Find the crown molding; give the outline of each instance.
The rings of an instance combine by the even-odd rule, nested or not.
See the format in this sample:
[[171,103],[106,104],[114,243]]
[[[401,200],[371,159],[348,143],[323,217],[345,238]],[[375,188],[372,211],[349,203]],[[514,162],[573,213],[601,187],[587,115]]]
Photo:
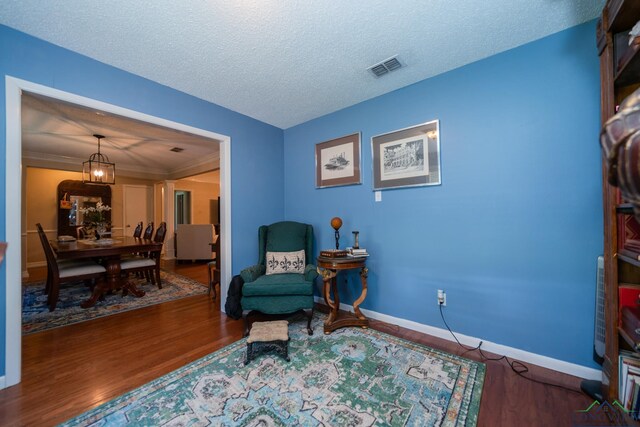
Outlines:
[[[218,169],[220,168],[220,160],[218,155],[209,155],[194,163],[167,171],[158,168],[154,168],[147,165],[137,165],[125,164],[120,162],[116,164],[116,177],[120,175],[129,177],[140,178],[163,181],[169,179],[179,179]],[[77,172],[82,172],[82,164],[86,159],[29,151],[22,151],[22,161],[24,166],[62,170]]]
[[[22,156],[22,162],[24,166],[70,171],[77,172],[82,172],[82,167],[83,159],[65,156],[28,151],[23,151]],[[121,164],[123,163],[116,163],[116,177],[119,175],[128,177],[139,178],[154,180],[162,180],[167,179],[168,175],[165,171],[147,166]]]
[[191,163],[187,166],[179,167],[171,170],[168,174],[168,179],[179,179],[215,170],[220,168],[220,159],[218,155],[210,155],[204,157],[198,162]]

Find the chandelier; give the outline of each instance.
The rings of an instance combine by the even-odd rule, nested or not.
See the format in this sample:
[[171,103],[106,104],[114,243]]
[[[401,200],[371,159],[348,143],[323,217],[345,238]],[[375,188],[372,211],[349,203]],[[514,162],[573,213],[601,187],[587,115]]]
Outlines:
[[83,182],[91,184],[115,184],[115,164],[110,162],[107,156],[100,153],[100,143],[102,138],[106,138],[103,135],[95,134],[93,136],[98,139],[98,152],[92,154],[87,161],[83,162]]

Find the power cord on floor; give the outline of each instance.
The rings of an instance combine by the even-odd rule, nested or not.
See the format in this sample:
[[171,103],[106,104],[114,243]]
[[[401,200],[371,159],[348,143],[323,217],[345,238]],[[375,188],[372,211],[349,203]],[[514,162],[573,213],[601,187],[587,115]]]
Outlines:
[[582,392],[565,386],[535,379],[525,375],[529,370],[528,366],[519,361],[510,359],[505,355],[498,357],[487,357],[481,348],[483,341],[480,341],[476,347],[467,346],[461,343],[446,321],[442,308],[442,304],[439,304],[440,315],[447,329],[451,334],[459,346],[466,350],[463,354],[477,350],[481,356],[481,361],[499,361],[504,360],[516,374],[523,378],[533,382],[562,389],[579,394],[583,394]]

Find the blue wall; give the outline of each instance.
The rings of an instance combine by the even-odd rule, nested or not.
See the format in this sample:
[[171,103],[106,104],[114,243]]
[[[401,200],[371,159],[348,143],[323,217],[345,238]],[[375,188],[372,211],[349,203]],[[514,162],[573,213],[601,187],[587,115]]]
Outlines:
[[[3,76],[8,75],[188,125],[230,136],[232,151],[232,257],[234,274],[246,266],[255,263],[257,258],[256,231],[259,225],[281,220],[283,216],[283,131],[267,124],[102,63],[27,35],[4,26],[0,26],[0,100],[0,166],[4,171],[6,162],[5,84]],[[0,376],[4,375],[6,349],[5,340],[6,275],[4,265],[0,271]],[[5,192],[5,172],[0,177],[0,240],[5,240],[6,199]]]
[[[351,230],[360,230],[360,245],[369,249],[369,292],[363,308],[432,326],[443,327],[436,302],[437,288],[447,291],[446,320],[457,332],[593,368],[592,353],[596,257],[603,251],[600,155],[598,142],[599,120],[599,67],[593,21],[286,130],[284,134],[285,156],[285,218],[313,223],[319,248],[332,248],[333,231],[328,223],[335,215],[344,219],[342,246],[352,245]],[[440,119],[442,186],[384,190],[381,202],[373,202],[370,137],[436,119]],[[314,178],[314,144],[361,130],[362,136],[363,185],[316,189]],[[356,276],[352,276],[342,294],[343,302],[351,304],[360,292]]]
[[[595,258],[602,252],[602,214],[598,141],[599,119],[599,73],[594,38],[595,23],[591,22],[283,131],[250,118],[88,58],[0,25],[0,75],[12,76],[232,137],[232,169],[233,273],[256,261],[256,227],[286,218],[314,224],[319,249],[332,247],[333,233],[328,221],[335,215],[344,219],[342,247],[352,243],[351,230],[361,231],[361,245],[369,249],[369,294],[362,308],[443,328],[435,301],[437,289],[446,289],[449,305],[444,309],[451,327],[460,333],[587,366],[596,366],[591,359],[595,282]],[[440,119],[442,186],[383,191],[381,203],[373,202],[370,137],[434,119]],[[316,190],[314,178],[314,147],[316,143],[358,131],[362,132],[363,185]],[[0,375],[4,375],[6,283],[3,265],[0,270]],[[0,175],[0,241],[5,239],[5,175]],[[5,164],[5,102],[0,104],[0,164]],[[349,304],[360,294],[356,276],[351,276],[342,296]],[[1,82],[0,99],[4,99],[5,82]]]

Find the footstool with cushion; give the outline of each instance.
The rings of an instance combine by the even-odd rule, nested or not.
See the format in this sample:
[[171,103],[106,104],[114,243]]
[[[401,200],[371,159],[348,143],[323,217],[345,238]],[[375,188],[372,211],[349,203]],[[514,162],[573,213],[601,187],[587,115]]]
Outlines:
[[247,365],[254,359],[261,354],[269,352],[275,352],[289,362],[288,349],[289,336],[288,335],[288,321],[283,320],[278,321],[258,322],[254,322],[250,330],[247,340],[247,352],[244,364]]

